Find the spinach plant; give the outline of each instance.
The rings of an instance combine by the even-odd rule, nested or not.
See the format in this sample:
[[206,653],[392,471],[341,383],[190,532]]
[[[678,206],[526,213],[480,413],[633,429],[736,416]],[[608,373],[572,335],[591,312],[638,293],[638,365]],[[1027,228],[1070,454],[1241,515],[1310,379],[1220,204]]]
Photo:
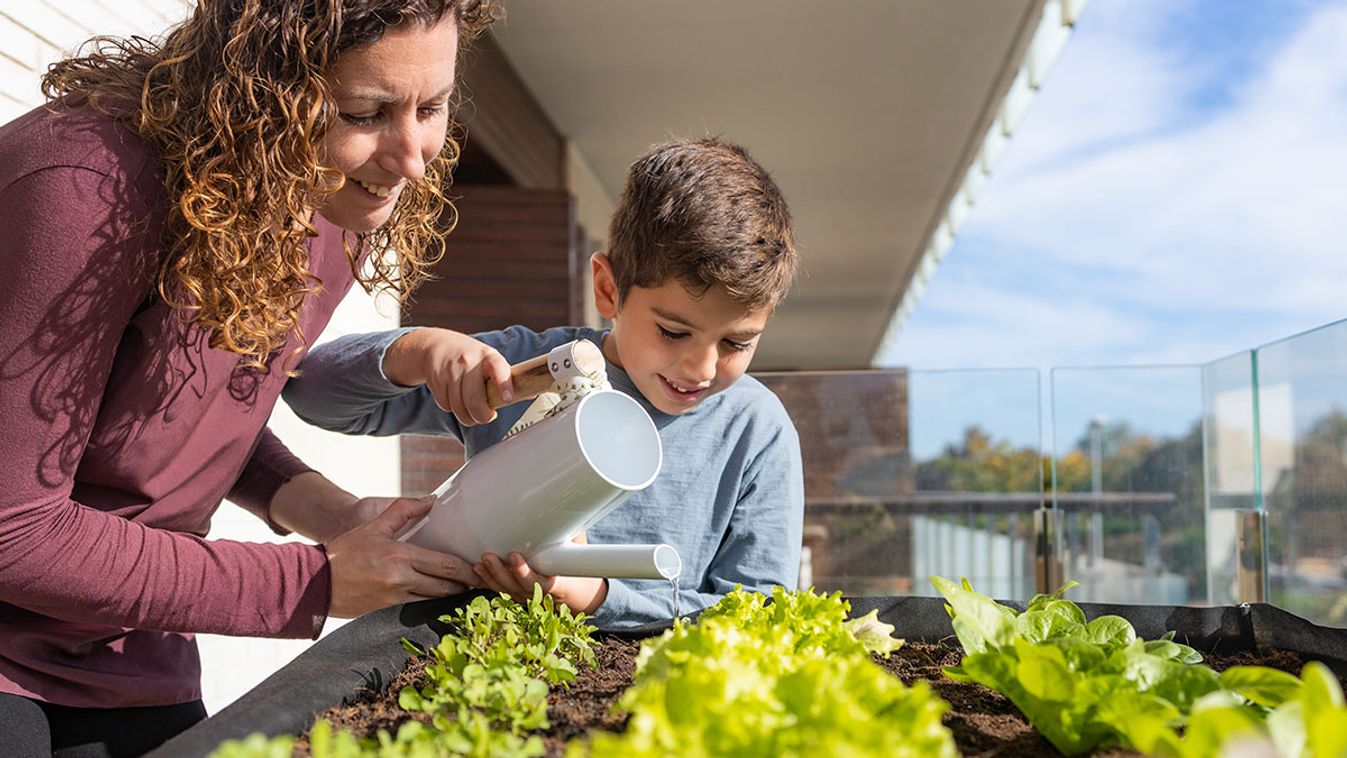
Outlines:
[[1270,745],[1281,758],[1340,758],[1347,755],[1347,709],[1339,681],[1323,662],[1311,661],[1304,666],[1299,678],[1278,670],[1256,666],[1235,666],[1221,673],[1220,680],[1223,690],[1204,697],[1196,703],[1179,747],[1181,758],[1200,758],[1207,755],[1228,754],[1237,743],[1258,743],[1266,749]]
[[1203,758],[1221,753],[1240,739],[1270,742],[1284,758],[1339,758],[1347,754],[1347,711],[1339,683],[1322,663],[1309,663],[1299,678],[1267,667],[1237,666],[1219,674],[1201,663],[1201,653],[1175,641],[1173,631],[1158,640],[1142,641],[1126,619],[1106,615],[1087,621],[1079,606],[1061,598],[1072,582],[1052,594],[1034,596],[1022,614],[974,591],[965,578],[961,586],[939,576],[930,579],[947,601],[953,627],[966,653],[961,665],[945,669],[953,679],[977,682],[1008,696],[1034,727],[1068,756],[1115,745],[1166,758]]
[[939,576],[930,579],[947,601],[953,627],[966,653],[961,665],[945,669],[956,680],[977,682],[1008,696],[1036,729],[1065,754],[1074,755],[1100,747],[1123,745],[1146,753],[1169,754],[1178,741],[1174,725],[1181,724],[1197,698],[1220,689],[1217,676],[1210,668],[1196,665],[1202,658],[1194,649],[1173,641],[1173,634],[1149,643],[1138,638],[1131,624],[1118,616],[1103,616],[1087,622],[1079,606],[1061,598],[1072,582],[1052,594],[1035,596],[1022,614],[974,591],[966,579],[960,586]]

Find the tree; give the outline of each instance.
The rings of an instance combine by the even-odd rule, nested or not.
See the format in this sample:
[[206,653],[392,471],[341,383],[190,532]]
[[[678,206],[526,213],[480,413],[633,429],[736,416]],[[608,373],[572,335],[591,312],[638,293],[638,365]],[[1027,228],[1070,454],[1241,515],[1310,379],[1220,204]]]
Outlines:
[[989,434],[976,425],[965,429],[963,438],[959,443],[946,445],[938,457],[918,463],[915,468],[916,487],[917,491],[1010,492],[1039,492],[1043,489],[1041,453],[1033,447],[1014,448],[1009,441],[994,441]]

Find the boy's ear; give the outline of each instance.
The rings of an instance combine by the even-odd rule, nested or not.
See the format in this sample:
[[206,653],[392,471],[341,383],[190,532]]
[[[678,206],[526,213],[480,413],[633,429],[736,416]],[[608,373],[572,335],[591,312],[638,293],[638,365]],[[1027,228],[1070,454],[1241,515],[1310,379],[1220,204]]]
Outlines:
[[591,264],[594,300],[597,312],[605,319],[612,320],[617,314],[619,301],[617,285],[612,270],[610,261],[604,252],[596,252],[591,257]]

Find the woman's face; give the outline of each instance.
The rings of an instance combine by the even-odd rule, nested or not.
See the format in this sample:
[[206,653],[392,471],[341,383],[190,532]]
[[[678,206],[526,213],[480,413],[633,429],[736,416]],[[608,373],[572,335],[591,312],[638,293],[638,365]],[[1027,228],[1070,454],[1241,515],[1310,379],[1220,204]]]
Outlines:
[[433,26],[410,22],[390,27],[379,41],[343,50],[328,77],[340,116],[324,139],[325,164],[344,172],[345,186],[328,197],[318,212],[331,223],[355,233],[371,232],[387,221],[406,183],[423,178],[426,164],[438,154],[447,136],[448,104],[454,84],[458,37],[456,20],[448,13]]

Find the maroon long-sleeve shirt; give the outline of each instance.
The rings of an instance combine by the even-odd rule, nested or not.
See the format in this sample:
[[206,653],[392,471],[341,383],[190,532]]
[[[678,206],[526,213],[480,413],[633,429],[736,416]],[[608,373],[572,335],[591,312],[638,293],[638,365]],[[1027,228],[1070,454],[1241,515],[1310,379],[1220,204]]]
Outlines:
[[[154,292],[161,260],[160,225],[166,201],[159,157],[132,132],[102,116],[78,109],[55,116],[40,108],[0,128],[0,691],[72,706],[109,707],[172,704],[199,698],[200,663],[191,632],[298,638],[317,636],[327,612],[330,589],[326,557],[320,548],[296,543],[279,545],[204,540],[211,516],[226,495],[263,517],[279,485],[306,469],[264,426],[286,378],[277,361],[266,375],[239,368],[240,356],[208,347],[205,332],[189,325]],[[301,316],[303,332],[310,340],[320,332],[352,281],[339,230],[319,219],[320,236],[310,241],[311,266],[325,286],[306,300]]]

